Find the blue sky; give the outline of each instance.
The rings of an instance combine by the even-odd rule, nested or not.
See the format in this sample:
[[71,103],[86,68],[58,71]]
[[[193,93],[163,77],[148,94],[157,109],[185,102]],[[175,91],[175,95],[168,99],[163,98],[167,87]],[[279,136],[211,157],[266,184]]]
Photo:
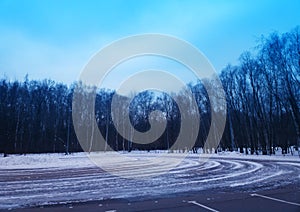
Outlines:
[[236,64],[239,56],[244,50],[248,50],[255,46],[257,39],[263,34],[268,34],[273,31],[286,32],[300,24],[300,0],[274,1],[255,0],[251,1],[199,1],[153,0],[104,1],[54,0],[0,0],[0,77],[22,80],[28,72],[30,79],[40,79],[49,78],[67,83],[77,80],[81,70],[91,57],[100,49],[115,40],[127,36],[144,33],[160,33],[172,35],[185,40],[199,48],[208,58],[218,72],[229,63]]

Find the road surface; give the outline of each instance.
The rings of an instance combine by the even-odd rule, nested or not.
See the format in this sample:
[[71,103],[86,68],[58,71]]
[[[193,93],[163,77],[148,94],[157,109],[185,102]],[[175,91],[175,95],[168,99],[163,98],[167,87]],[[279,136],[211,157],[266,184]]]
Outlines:
[[[13,169],[1,169],[0,174],[0,209],[7,210],[22,208],[29,208],[33,210],[44,208],[44,210],[75,210],[106,211],[113,210],[122,211],[169,210],[188,211],[199,210],[210,211],[231,211],[236,209],[249,211],[260,208],[265,211],[264,206],[279,210],[283,209],[287,211],[300,211],[299,203],[300,179],[300,161],[275,160],[256,160],[244,158],[209,158],[204,164],[195,156],[189,156],[177,167],[166,174],[152,178],[128,179],[112,175],[97,167],[84,167],[68,169],[57,168]],[[137,167],[131,167],[127,164],[120,164],[120,170],[134,173]],[[151,156],[142,154],[139,156],[142,160]],[[171,157],[167,157],[165,163],[167,164]],[[153,172],[158,170],[157,166],[153,167]],[[49,205],[55,206],[49,209]],[[122,167],[126,167],[125,171]]]

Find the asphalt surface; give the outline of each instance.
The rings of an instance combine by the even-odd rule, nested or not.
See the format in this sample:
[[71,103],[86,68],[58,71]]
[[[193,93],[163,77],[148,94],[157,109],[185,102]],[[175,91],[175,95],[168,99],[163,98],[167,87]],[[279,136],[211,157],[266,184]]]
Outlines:
[[[177,167],[166,174],[147,179],[125,179],[106,172],[97,167],[85,167],[69,169],[54,168],[30,169],[20,169],[0,170],[0,210],[27,211],[286,211],[300,211],[300,161],[286,161],[256,160],[244,158],[211,158],[202,164],[197,157],[188,157]],[[140,155],[140,167],[128,163],[119,165],[117,169],[123,173],[131,173],[144,175],[140,168],[145,166],[148,155]],[[168,168],[170,157],[164,160],[163,166],[150,166],[149,173],[160,172],[164,165]]]
[[67,211],[78,212],[85,211],[83,212],[102,211],[110,212],[117,211],[154,211],[158,212],[163,211],[214,211],[214,212],[221,211],[241,211],[245,212],[250,211],[270,211],[274,212],[279,211],[283,211],[287,212],[291,211],[300,212],[300,190],[296,187],[292,187],[288,188],[283,188],[275,190],[266,190],[259,193],[238,192],[238,191],[227,192],[207,191],[190,194],[186,193],[184,194],[180,194],[176,197],[164,198],[158,198],[139,201],[122,199],[101,201],[94,201],[82,203],[74,203],[37,207],[11,210],[17,212],[35,212],[39,211],[46,212],[60,212]]

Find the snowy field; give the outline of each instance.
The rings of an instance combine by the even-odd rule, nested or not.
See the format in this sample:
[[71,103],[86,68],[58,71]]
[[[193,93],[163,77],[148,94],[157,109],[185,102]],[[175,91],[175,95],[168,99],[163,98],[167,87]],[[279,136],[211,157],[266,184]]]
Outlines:
[[[120,198],[142,199],[172,195],[180,193],[194,192],[211,189],[224,190],[255,191],[278,188],[290,185],[300,187],[300,159],[297,153],[293,155],[284,155],[266,156],[224,152],[224,153],[201,155],[201,159],[199,154],[189,154],[181,163],[166,174],[160,175],[153,178],[128,179],[113,175],[99,168],[87,157],[86,153],[77,153],[69,155],[59,154],[44,154],[10,155],[6,157],[0,157],[0,209],[6,209],[71,202]],[[171,153],[163,158],[163,163],[158,166],[149,163],[149,159],[162,156],[162,152],[133,152],[131,153],[120,153],[140,161],[138,165],[123,161],[111,167],[120,171],[143,176],[143,167],[148,167],[147,171],[154,173],[160,171],[171,164],[174,159],[181,157],[183,153]],[[113,160],[112,153],[102,153],[108,161]],[[205,163],[201,160],[206,157]]]

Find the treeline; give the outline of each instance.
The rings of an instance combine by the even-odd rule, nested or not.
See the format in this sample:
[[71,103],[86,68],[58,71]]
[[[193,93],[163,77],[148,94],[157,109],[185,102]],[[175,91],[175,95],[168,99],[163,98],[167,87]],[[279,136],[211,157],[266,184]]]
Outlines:
[[[164,133],[154,142],[147,144],[138,144],[131,141],[132,133],[125,125],[122,129],[122,133],[128,135],[126,139],[117,131],[111,115],[111,105],[113,96],[121,101],[126,97],[118,95],[115,91],[102,89],[88,89],[80,83],[75,83],[69,86],[49,80],[39,81],[31,81],[26,76],[23,82],[11,82],[4,79],[0,80],[0,152],[5,154],[18,153],[63,152],[68,153],[82,150],[75,133],[72,117],[72,104],[74,89],[82,90],[80,97],[84,112],[89,110],[84,103],[86,99],[90,98],[91,93],[96,93],[95,110],[95,117],[99,130],[107,142],[101,149],[105,151],[108,146],[115,150],[130,151],[136,149],[142,150],[169,149],[174,143],[180,131],[181,123],[181,116],[177,103],[183,104],[189,115],[193,117],[194,109],[186,98],[186,91],[183,90],[171,98],[168,94],[146,91],[138,94],[131,103],[129,110],[118,105],[120,115],[114,119],[120,126],[124,125],[121,118],[128,114],[131,123],[137,131],[145,132],[150,129],[149,115],[152,111],[161,110],[164,116],[160,120],[165,120],[167,124]],[[246,52],[241,55],[239,65],[235,66],[228,65],[221,73],[220,77],[226,94],[227,108],[227,117],[225,129],[218,150],[239,150],[251,154],[256,154],[260,151],[264,154],[275,154],[275,148],[280,147],[286,152],[290,146],[298,147],[300,143],[300,34],[300,29],[298,27],[287,33],[283,34],[274,33],[265,38],[262,38],[254,53]],[[210,127],[215,128],[214,132],[219,134],[217,123],[211,124],[211,110],[220,115],[223,111],[210,105],[208,96],[203,83],[210,86],[212,92],[215,85],[213,80],[205,79],[197,84],[188,85],[195,97],[200,115],[200,126],[196,143],[193,147],[194,152],[203,147]],[[92,151],[95,128],[89,125],[91,117],[83,114],[79,123],[82,131],[87,133],[83,135],[86,140],[91,142],[90,146]],[[209,145],[204,151],[213,151]],[[218,93],[213,93],[215,99],[219,98]]]
[[248,52],[243,53],[240,58],[240,65],[236,66],[229,66],[223,70],[220,76],[227,96],[228,112],[227,129],[224,135],[224,140],[231,141],[232,146],[239,147],[241,151],[245,148],[251,148],[251,154],[261,148],[263,154],[274,154],[274,149],[278,146],[282,148],[284,152],[288,151],[289,146],[300,146],[300,116],[299,112],[300,102],[300,28],[297,27],[291,31],[283,34],[273,33],[266,38],[262,38],[256,49],[255,56]]

